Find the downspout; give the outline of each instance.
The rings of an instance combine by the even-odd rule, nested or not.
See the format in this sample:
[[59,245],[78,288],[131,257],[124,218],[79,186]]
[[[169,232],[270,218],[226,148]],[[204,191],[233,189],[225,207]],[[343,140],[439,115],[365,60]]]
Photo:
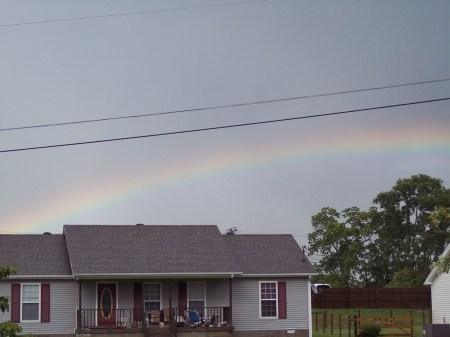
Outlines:
[[312,307],[311,288],[311,275],[308,279],[307,285],[308,291],[308,323],[309,337],[312,337]]
[[229,323],[231,327],[232,325],[232,314],[233,310],[232,301],[232,283],[234,275],[232,274],[230,278],[230,300],[229,298],[230,303],[230,307],[229,318],[230,322]]

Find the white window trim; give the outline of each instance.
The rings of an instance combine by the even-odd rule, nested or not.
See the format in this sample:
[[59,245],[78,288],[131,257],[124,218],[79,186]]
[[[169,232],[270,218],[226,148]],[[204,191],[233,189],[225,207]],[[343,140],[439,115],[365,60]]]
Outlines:
[[[259,281],[258,295],[259,301],[259,318],[262,319],[278,319],[279,314],[278,305],[278,281]],[[263,299],[261,297],[261,285],[264,283],[275,283],[276,285],[276,299],[275,297],[276,305],[276,316],[262,316],[262,301]]]
[[148,284],[159,284],[160,288],[160,292],[159,309],[160,311],[162,308],[162,297],[163,299],[162,290],[162,282],[144,282],[143,292],[144,302],[144,311],[145,309],[145,303],[148,302],[156,302],[158,301],[145,300],[145,285]]
[[[21,283],[20,294],[20,322],[23,323],[33,323],[40,322],[41,320],[41,299],[42,301],[41,294],[41,283]],[[35,302],[23,302],[23,286],[29,286],[31,285],[35,286],[36,284],[39,288],[39,294],[38,309],[38,319],[36,320],[23,320],[23,304],[26,303],[37,303]]]
[[[195,281],[193,282],[187,282],[187,305],[189,308],[189,302],[191,301],[190,296],[190,292],[189,290],[190,284],[203,284],[203,288],[204,292],[203,295],[204,307],[207,307],[206,296],[206,282],[202,281]],[[194,299],[192,299],[192,301],[197,301]]]

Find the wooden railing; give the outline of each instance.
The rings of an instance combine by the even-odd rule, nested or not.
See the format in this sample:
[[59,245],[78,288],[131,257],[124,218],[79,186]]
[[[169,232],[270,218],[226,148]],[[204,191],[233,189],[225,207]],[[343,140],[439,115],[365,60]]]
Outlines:
[[[155,326],[159,326],[159,320],[151,319],[150,313],[144,313],[142,309],[110,309],[107,311],[100,309],[79,309],[77,312],[77,329],[90,328],[145,328]],[[198,326],[206,325],[213,326],[227,326],[231,325],[231,312],[229,307],[200,307],[198,308],[190,308],[181,311],[177,308],[173,308],[170,314],[170,320],[166,317],[164,320],[170,327],[173,332],[178,327],[189,327],[190,323],[194,323]],[[198,317],[196,322],[188,322],[186,316],[187,312],[196,312]],[[168,310],[163,310],[167,313]]]
[[[137,322],[135,319],[136,317],[134,309],[110,309],[106,312],[100,309],[82,309],[77,311],[77,327],[80,328],[96,327],[100,326],[111,327],[137,327]],[[142,324],[142,318],[138,319]],[[142,317],[141,313],[140,317]]]

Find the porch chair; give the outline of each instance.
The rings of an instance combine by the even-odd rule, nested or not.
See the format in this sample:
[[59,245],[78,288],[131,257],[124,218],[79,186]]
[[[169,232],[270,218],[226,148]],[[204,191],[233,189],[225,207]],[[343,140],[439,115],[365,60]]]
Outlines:
[[164,322],[166,323],[170,323],[170,310],[168,309],[163,309],[164,317]]
[[200,325],[200,321],[198,313],[195,311],[191,311],[185,310],[186,323],[191,327],[196,327]]
[[150,323],[159,323],[160,321],[160,310],[151,310],[150,313]]

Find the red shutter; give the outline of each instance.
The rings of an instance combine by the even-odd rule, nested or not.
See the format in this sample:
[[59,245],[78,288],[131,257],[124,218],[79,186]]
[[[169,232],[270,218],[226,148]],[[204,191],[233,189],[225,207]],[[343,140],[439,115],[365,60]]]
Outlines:
[[143,315],[143,283],[134,283],[134,321],[142,321]]
[[50,284],[41,284],[41,322],[50,322]]
[[187,282],[179,282],[178,285],[178,300],[179,314],[180,316],[184,316],[184,310],[188,309],[187,308]]
[[21,298],[20,300],[21,294],[21,285],[19,284],[12,284],[11,287],[11,299],[12,297],[11,306],[11,322],[16,323],[20,323],[20,306]]
[[286,282],[278,282],[278,318],[281,319],[286,319],[287,317],[286,295]]

